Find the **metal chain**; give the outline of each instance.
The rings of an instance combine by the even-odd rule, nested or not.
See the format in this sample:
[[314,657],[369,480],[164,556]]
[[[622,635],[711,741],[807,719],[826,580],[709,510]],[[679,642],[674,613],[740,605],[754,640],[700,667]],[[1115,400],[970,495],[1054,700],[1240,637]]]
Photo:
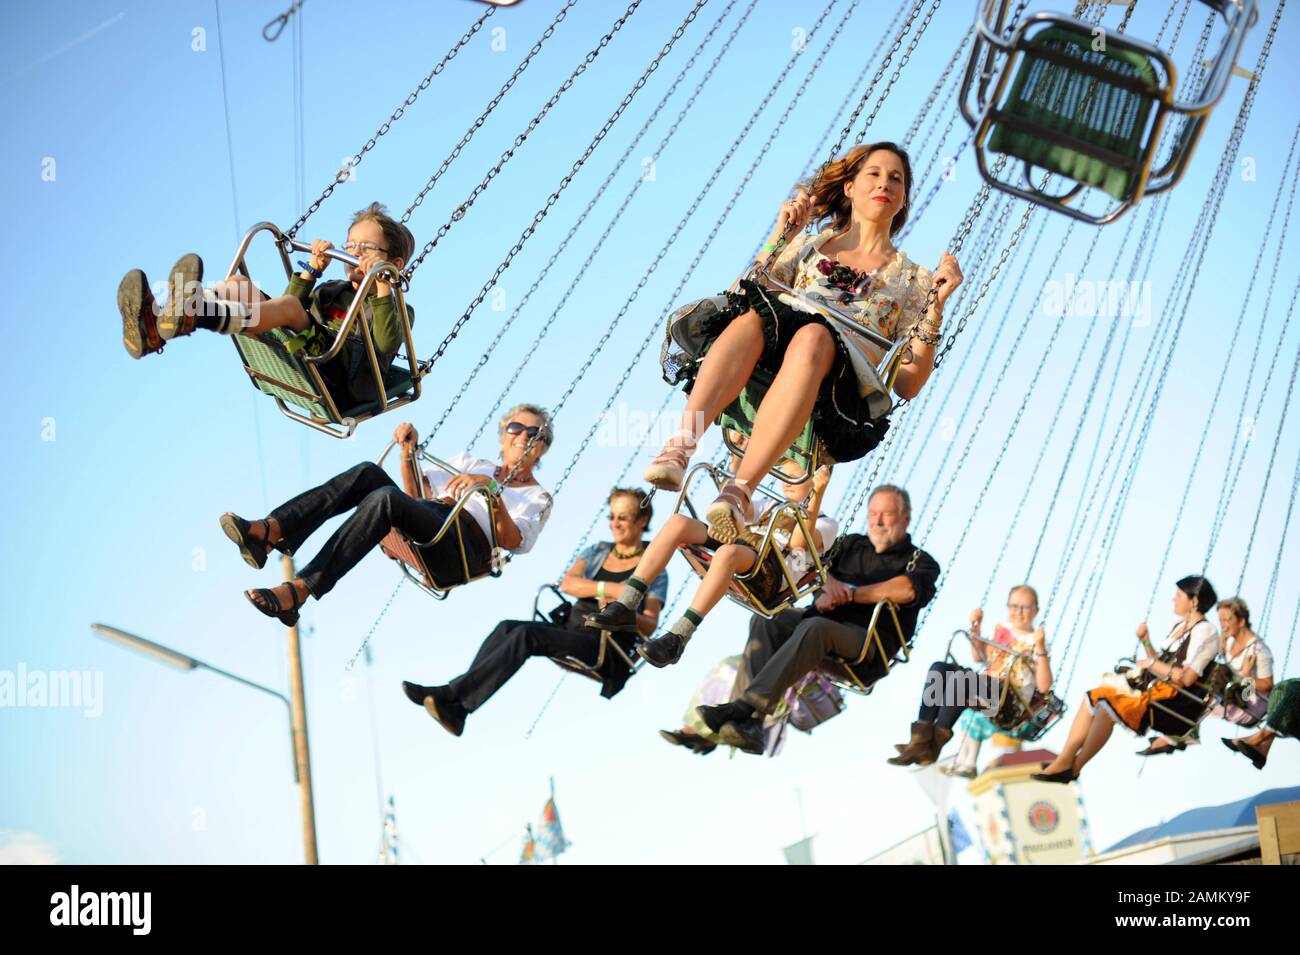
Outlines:
[[413,105],[421,92],[429,87],[434,77],[440,74],[450,62],[481,28],[483,24],[495,11],[495,6],[489,6],[390,116],[376,131],[352,158],[335,176],[321,194],[285,233],[290,238],[295,238],[303,225],[332,194],[337,185],[351,179],[351,173],[361,162],[364,157],[402,116],[408,106]]
[[[875,88],[892,61],[892,57],[901,48],[903,40],[910,31],[921,9],[924,5],[924,0],[916,0],[906,22],[896,36],[893,44],[854,109],[828,156],[814,177],[814,181],[819,178],[826,166],[838,156],[851,133],[854,125],[874,92]],[[773,248],[759,271],[765,274],[770,270],[779,253],[779,248]],[[792,232],[793,221],[786,223],[778,241],[774,246],[780,247]]]
[[707,0],[699,0],[692,9],[613,113],[547,199],[494,272],[485,283],[433,354],[421,367],[422,373],[428,371],[442,356],[478,307],[546,216],[550,210],[644,85],[693,20]]
[[[1102,414],[1097,435],[1091,444],[1092,452],[1081,483],[1080,504],[1087,488],[1091,486],[1091,475],[1101,441],[1108,406],[1106,402],[1084,401],[1057,477],[1055,489],[1048,499],[1048,510],[1041,523],[1039,533],[1022,579],[1032,579],[1032,574],[1058,502],[1063,499],[1065,479],[1071,472],[1074,452],[1082,445],[1082,432],[1093,405],[1101,405]],[[1114,334],[1121,324],[1125,325],[1110,387],[1098,392],[1107,395],[1114,394],[1116,381],[1122,364],[1133,323],[1122,323],[1115,321],[1107,337],[1090,380],[1101,381],[1114,339]],[[1158,199],[1147,207],[1143,228],[1128,276],[1129,287],[1131,287],[1154,223],[1158,217],[1163,228],[1163,212],[1168,206]],[[1074,516],[1068,527],[1080,530],[1078,504]],[[1060,573],[1054,586],[1059,586]]]
[[[639,7],[642,0],[632,0],[628,7],[553,94],[502,154],[464,201],[453,210],[448,219],[425,245],[417,256],[403,268],[402,275],[408,282],[427,256],[449,232],[454,224],[462,219],[478,198],[491,184],[562,97],[591,66]],[[607,122],[604,131],[608,131],[646,79],[695,15],[707,0],[699,0],[670,43],[655,61],[652,67]],[[583,156],[582,163],[599,142],[595,142]],[[579,165],[567,179],[575,174]]]
[[[728,217],[806,90],[811,81],[858,5],[859,0],[852,0],[827,43],[813,63],[707,235],[701,247],[680,279],[635,352],[632,361],[619,378],[619,385],[606,401],[556,485],[556,494],[572,472],[599,427],[601,420],[621,391],[631,373],[654,338],[662,334],[663,318],[671,309]],[[605,333],[593,349],[559,402],[562,406],[599,354],[612,331],[673,245],[674,241],[710,190],[720,174],[802,53],[802,49],[796,50],[720,163],[656,256]],[[811,39],[816,34],[837,1],[830,0],[808,35]]]
[[1297,496],[1300,495],[1300,453],[1298,453],[1296,466],[1293,472],[1291,491],[1288,499],[1287,510],[1273,563],[1273,568],[1260,615],[1260,620],[1267,622],[1270,618],[1270,613],[1278,582],[1285,545],[1288,537]]
[[392,605],[398,593],[407,579],[404,574],[398,578],[398,582],[364,637],[361,643],[345,667],[346,671],[351,671],[362,654],[367,651],[368,645],[379,625]]
[[[1240,478],[1240,472],[1246,453],[1244,448],[1236,470],[1232,473],[1242,429],[1234,429],[1232,442],[1225,459],[1225,472],[1221,486],[1226,489],[1217,504],[1204,563],[1207,565],[1215,547],[1233,495]],[[1272,267],[1269,273],[1269,282],[1263,308],[1263,316],[1269,314],[1281,263],[1282,252],[1286,244],[1296,191],[1300,186],[1300,162],[1294,171],[1285,214]],[[1283,175],[1264,236],[1266,243],[1290,164],[1300,133],[1298,124],[1283,171]],[[1279,350],[1275,348],[1253,420],[1257,420],[1277,361]],[[1247,366],[1252,370],[1256,368],[1264,338],[1264,323]],[[1235,418],[1239,421],[1244,421],[1249,388],[1242,388],[1241,401]],[[1259,260],[1251,275],[1250,286],[1252,290],[1259,270]],[[1279,349],[1285,337],[1288,326],[1284,325],[1278,339]]]
[[401,216],[400,222],[408,223],[416,208],[420,206],[428,194],[486,121],[489,116],[513,87],[560,24],[566,19],[569,12],[578,0],[568,0],[524,57],[511,75],[453,148]]
[[[1079,360],[1072,363],[1056,409],[1049,417],[1049,425],[1046,433],[1038,442],[1039,452],[1026,480],[1026,492],[1020,496],[997,556],[993,563],[978,606],[984,606],[991,592],[994,581],[1011,543],[1040,469],[1045,459],[1057,426],[1064,418],[1068,399],[1097,325],[1096,320],[1089,323],[1079,350]],[[1089,380],[1099,380],[1121,316],[1112,316],[1111,325],[1098,358],[1097,368]],[[1107,274],[1115,274],[1139,219],[1131,216]],[[1081,424],[1092,401],[1080,401],[1079,420]],[[1073,302],[1073,298],[1063,306],[1068,312]],[[1069,447],[1066,467],[1074,447]],[[1140,246],[1135,254],[1140,255]]]
[[[1202,219],[1206,218],[1206,208],[1211,210],[1204,232],[1205,239],[1188,283],[1188,294],[1173,330],[1170,347],[1166,353],[1156,384],[1154,397],[1148,406],[1139,437],[1136,452],[1131,459],[1103,537],[1106,543],[1101,561],[1096,562],[1085,586],[1085,598],[1090,604],[1084,620],[1084,628],[1095,610],[1097,592],[1101,586],[1098,571],[1103,571],[1109,560],[1120,515],[1124,512],[1132,485],[1167,377],[1169,368],[1180,338],[1180,334],[1214,228],[1218,221],[1217,214],[1226,190],[1228,177],[1221,174],[1234,165],[1259,86],[1259,80],[1250,83],[1229,139],[1212,194],[1202,211]],[[1280,0],[1274,18],[1257,59],[1255,75],[1262,77],[1286,0]],[[1067,677],[1067,689],[1078,659],[1077,653]],[[1070,632],[1072,639],[1076,628]]]
[[[1103,408],[1097,440],[1093,443],[1089,461],[1085,471],[1073,517],[1067,526],[1071,528],[1063,552],[1062,560],[1059,562],[1056,580],[1048,593],[1053,595],[1059,591],[1065,569],[1072,560],[1074,551],[1082,537],[1085,524],[1080,518],[1080,512],[1089,488],[1093,488],[1093,493],[1088,502],[1086,513],[1091,513],[1092,507],[1096,499],[1096,493],[1099,486],[1091,483],[1091,475],[1101,443],[1100,436],[1105,426],[1105,421],[1109,414],[1109,404]],[[1139,246],[1138,258],[1140,259],[1140,251],[1151,234],[1149,228],[1158,213],[1158,221],[1156,225],[1154,235],[1158,237],[1163,234],[1164,223],[1169,209],[1168,194],[1162,194],[1156,198]],[[1185,79],[1180,89],[1181,96],[1198,83],[1201,70],[1200,60],[1209,37],[1208,26],[1213,24],[1213,14],[1207,19],[1207,30],[1203,32],[1194,55],[1197,66]],[[1130,324],[1126,329],[1121,343],[1110,385],[1106,393],[1114,393],[1120,370],[1126,353],[1132,327]],[[1123,432],[1125,421],[1136,396],[1139,384],[1146,381],[1144,370],[1134,381],[1133,395],[1121,415],[1121,419],[1116,434]],[[1190,8],[1190,0],[1184,6],[1171,43],[1171,48],[1175,46],[1182,30],[1187,12]],[[1029,578],[1043,542],[1046,526],[1046,521],[1034,550],[1025,578]],[[1149,274],[1153,263],[1156,247],[1153,241],[1151,248],[1151,252],[1146,265],[1142,272],[1144,282]],[[1171,136],[1170,126],[1166,123],[1157,152],[1163,147],[1165,140]],[[1158,347],[1148,351],[1143,360],[1144,369],[1158,352]],[[1049,506],[1048,521],[1055,506],[1056,500],[1054,497]],[[1112,442],[1103,470],[1110,462],[1109,454],[1113,452],[1114,445]],[[1170,298],[1175,300],[1181,285],[1176,284],[1176,294]],[[1203,222],[1197,221],[1196,230],[1203,228]],[[1190,245],[1195,243],[1195,231]],[[1064,481],[1064,471],[1060,479]],[[1159,340],[1163,342],[1163,334]]]
[[[935,102],[947,84],[966,46],[971,40],[972,32],[966,32],[962,37],[943,70],[904,136],[902,142],[905,147],[909,145],[918,132],[924,118],[930,115]],[[935,113],[936,123],[939,114]]]
[[265,24],[262,30],[263,38],[268,42],[275,42],[279,37],[290,19],[304,4],[306,0],[295,0],[288,9],[272,20]]
[[[508,331],[581,226],[586,223],[596,204],[617,175],[626,168],[626,162],[649,128],[658,118],[693,64],[702,59],[703,50],[726,18],[736,0],[731,0],[689,60],[687,65],[645,120],[643,125],[609,173],[583,212],[577,218],[564,239],[550,256],[547,263],[515,308],[496,337],[498,342]],[[471,445],[479,439],[549,334],[560,314],[617,225],[644,183],[644,177],[638,176],[589,252],[582,257],[580,267],[542,325],[520,362],[506,380],[469,441]],[[706,86],[755,8],[757,0],[752,0],[740,19],[731,29],[723,45],[709,60],[710,65],[653,152],[656,157],[662,154],[694,107],[697,98]],[[480,371],[487,363],[493,351],[491,346],[484,353],[433,429],[434,434],[443,425]]]
[[[884,103],[909,62],[913,52],[927,29],[942,0],[933,0],[922,21],[909,43],[907,48],[893,72],[855,139],[855,144],[860,144],[864,142],[868,131],[872,126]],[[885,66],[890,59],[887,55]]]
[[[1222,370],[1216,377],[1216,384],[1192,461],[1178,506],[1174,510],[1175,515],[1182,514],[1190,496],[1209,435],[1209,431],[1217,409],[1240,336],[1233,333],[1224,357]],[[1257,276],[1260,272],[1266,249],[1285,187],[1285,171],[1289,169],[1297,141],[1300,137],[1300,125],[1297,125],[1278,188],[1258,251],[1255,264],[1241,306],[1240,314],[1247,315]],[[1179,522],[1174,520],[1152,586],[1152,603],[1161,583],[1177,534]],[[1294,197],[1294,183],[1287,209],[1286,220],[1278,246],[1277,255],[1279,259],[1285,242],[1286,227],[1289,223]],[[1268,313],[1267,304],[1260,314],[1260,326],[1256,344],[1256,354],[1264,336]],[[1229,500],[1234,489],[1228,484],[1220,495],[1221,501]],[[1211,551],[1207,551],[1203,566],[1209,562]],[[1278,262],[1276,260],[1272,277],[1276,278]],[[1234,448],[1237,435],[1241,429],[1234,431]],[[1228,460],[1230,465],[1233,453],[1230,449]],[[1241,569],[1244,577],[1244,562]],[[1212,524],[1211,538],[1214,533]]]
[[[1296,348],[1296,355],[1287,389],[1274,440],[1272,444],[1263,484],[1258,495],[1258,503],[1244,555],[1240,564],[1241,568],[1237,583],[1236,591],[1240,593],[1244,580],[1246,571],[1252,552],[1262,513],[1264,503],[1270,483],[1284,426],[1294,390],[1298,371],[1300,371],[1300,348]],[[1300,282],[1298,282],[1287,312],[1288,322],[1300,298]]]
[[[973,505],[969,509],[968,518],[948,558],[943,577],[951,573],[987,494],[1003,463],[1008,457],[1009,448],[1031,399],[1035,395],[1037,384],[1069,312],[1068,304],[1062,311],[1048,338],[1042,354],[1033,375],[1024,390],[1022,400],[1003,439],[1000,450],[994,455],[993,463]],[[993,388],[985,401],[978,419],[931,517],[923,539],[932,531],[962,472],[970,451],[1002,383],[1007,380],[1012,362],[1017,357],[1018,347],[1046,293],[1046,284],[1026,314],[1025,321],[1011,346],[1001,369],[994,379]],[[1084,274],[1100,240],[1102,230],[1096,228],[1079,272]]]

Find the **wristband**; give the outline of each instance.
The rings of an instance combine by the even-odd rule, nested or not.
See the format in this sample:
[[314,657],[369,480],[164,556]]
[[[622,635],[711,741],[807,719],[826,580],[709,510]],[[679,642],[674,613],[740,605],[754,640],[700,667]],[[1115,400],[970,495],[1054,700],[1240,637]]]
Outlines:
[[501,494],[501,488],[495,478],[489,477],[487,484],[487,488],[490,494],[498,498]]
[[596,595],[598,599],[605,599],[605,589],[606,581],[598,581],[596,589]]
[[777,252],[786,245],[786,241],[783,238],[774,243],[766,243],[761,247],[761,251],[767,253]]
[[323,272],[312,267],[308,261],[304,260],[299,260],[297,264],[304,271],[310,274],[315,279],[321,279]]

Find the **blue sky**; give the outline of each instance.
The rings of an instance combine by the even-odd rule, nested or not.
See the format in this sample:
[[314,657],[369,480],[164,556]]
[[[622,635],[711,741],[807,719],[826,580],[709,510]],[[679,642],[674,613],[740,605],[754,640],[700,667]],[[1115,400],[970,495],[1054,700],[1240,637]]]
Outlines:
[[[302,9],[303,150],[295,152],[292,28],[271,45],[260,34],[281,4],[220,3],[233,155],[228,157],[216,10],[212,3],[15,3],[3,39],[9,129],[0,161],[11,224],[0,239],[7,262],[34,272],[11,286],[10,347],[2,352],[12,409],[0,421],[11,470],[2,519],[12,545],[3,583],[9,615],[0,668],[102,673],[103,714],[25,706],[0,711],[0,830],[32,834],[64,862],[296,862],[302,857],[285,720],[280,704],[207,673],[181,674],[92,638],[89,623],[110,622],[277,689],[288,685],[282,632],[248,608],[239,591],[265,582],[240,561],[216,524],[225,509],[255,517],[304,487],[381,452],[399,419],[429,430],[482,352],[493,358],[436,439],[447,457],[466,444],[584,260],[592,265],[509,396],[553,405],[622,304],[821,8],[761,1],[608,241],[594,244],[705,67],[698,63],[623,168],[613,166],[725,4],[711,0],[500,281],[502,310],[481,306],[429,378],[422,402],[339,443],[291,424],[250,387],[228,342],[199,335],[135,363],[122,352],[113,295],[124,270],[142,266],[156,282],[181,252],[199,251],[211,276],[225,270],[241,231],[262,218],[287,226],[481,11],[468,0],[384,5],[382,15],[330,0],[312,0]],[[1061,255],[1062,217],[1028,229],[1025,250],[974,317],[897,453],[918,509],[941,512],[922,542],[950,573],[918,643],[917,660],[775,760],[688,757],[661,742],[712,661],[741,647],[747,617],[730,604],[711,616],[682,665],[641,674],[611,703],[570,677],[527,737],[560,674],[535,660],[453,740],[399,694],[399,680],[441,681],[461,671],[498,618],[527,616],[536,585],[558,576],[633,448],[594,443],[581,459],[538,546],[499,580],[479,583],[439,604],[405,587],[375,633],[371,671],[345,667],[397,582],[397,569],[375,554],[304,616],[307,691],[322,861],[370,862],[378,844],[375,736],[385,793],[394,795],[406,861],[439,862],[511,861],[515,833],[540,810],[553,776],[574,862],[774,862],[800,834],[797,789],[822,862],[857,862],[931,822],[914,780],[883,762],[912,719],[925,668],[979,598],[1018,504],[1026,503],[988,608],[1024,573],[1081,405],[1108,400],[1081,372],[1033,485],[1027,481],[1072,366],[1092,367],[1104,328],[1082,349],[1091,316],[1066,319],[1014,436],[1003,445],[1055,321],[1034,313],[956,481],[939,465],[950,442],[961,452],[1039,289],[1078,271],[1093,232],[1078,226]],[[1233,434],[1254,432],[1208,574],[1221,594],[1233,593],[1262,500],[1241,594],[1260,608],[1280,540],[1300,438],[1293,409],[1264,488],[1300,326],[1278,339],[1297,282],[1292,239],[1283,252],[1271,309],[1262,311],[1277,227],[1248,310],[1241,305],[1294,128],[1296,22],[1285,16],[1241,149],[1256,177],[1234,170],[1087,631],[1079,636],[1070,704],[1131,645],[1155,589],[1152,630],[1168,628],[1173,579],[1200,568]],[[431,352],[691,5],[667,0],[643,6],[421,267],[411,291],[418,351]],[[311,220],[304,234],[340,240],[352,212],[376,198],[403,210],[557,11],[558,3],[528,0],[496,14]],[[863,0],[677,299],[711,294],[729,283],[768,225],[898,6]],[[1192,806],[1229,801],[1297,778],[1300,748],[1284,740],[1260,773],[1212,741],[1198,751],[1144,766],[1119,739],[1089,768],[1082,787],[1098,847]],[[686,270],[831,29],[827,26],[796,65],[566,404],[540,480],[556,481]],[[1151,268],[1152,322],[1135,326],[1102,437],[1090,418],[1032,579],[1045,597],[1049,638],[1063,641],[1073,610],[1051,612],[1050,587],[1089,451],[1108,447],[1142,355],[1175,316],[1167,303],[1246,86],[1234,79],[1170,208]],[[410,222],[420,245],[430,237],[625,7],[581,0]],[[871,129],[876,138],[902,138],[969,23],[966,5],[947,0]],[[903,244],[912,259],[933,266],[979,184],[969,152]],[[1263,634],[1282,657],[1300,595],[1294,534]],[[655,341],[630,374],[615,409],[650,413],[665,399]],[[611,169],[616,180],[504,338],[498,330]],[[1232,335],[1239,341],[1186,506],[1175,514]],[[1128,219],[1104,229],[1087,275],[1105,282]],[[952,553],[998,454],[1005,456],[954,563]],[[1143,0],[1129,32],[1153,37],[1163,11]],[[1243,57],[1252,66],[1275,7],[1267,3]],[[282,281],[264,247],[253,266],[273,292]],[[1203,16],[1195,4],[1178,51],[1185,64]],[[1259,416],[1252,411],[1273,353],[1281,354]],[[738,2],[708,49],[717,50],[746,5]],[[1089,555],[1107,514],[1091,518],[1081,548]],[[832,511],[851,476],[842,468],[831,486]],[[1174,526],[1170,566],[1154,578]],[[1254,368],[1248,364],[1263,320],[1264,344]]]

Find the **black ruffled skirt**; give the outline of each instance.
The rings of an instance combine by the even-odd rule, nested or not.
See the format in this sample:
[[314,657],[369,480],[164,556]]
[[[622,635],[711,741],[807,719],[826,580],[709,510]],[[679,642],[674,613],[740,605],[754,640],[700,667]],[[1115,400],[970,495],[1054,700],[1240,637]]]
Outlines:
[[[862,458],[879,444],[890,426],[886,419],[872,420],[867,400],[860,395],[857,378],[845,343],[825,319],[818,315],[796,309],[779,300],[775,293],[743,279],[737,291],[727,293],[728,306],[703,322],[700,331],[705,342],[701,357],[732,320],[752,309],[763,319],[765,346],[757,366],[774,377],[780,369],[786,351],[795,334],[807,324],[826,325],[836,346],[836,357],[830,372],[823,381],[812,413],[814,433],[833,462],[848,462]],[[686,387],[688,393],[693,382],[692,378]]]

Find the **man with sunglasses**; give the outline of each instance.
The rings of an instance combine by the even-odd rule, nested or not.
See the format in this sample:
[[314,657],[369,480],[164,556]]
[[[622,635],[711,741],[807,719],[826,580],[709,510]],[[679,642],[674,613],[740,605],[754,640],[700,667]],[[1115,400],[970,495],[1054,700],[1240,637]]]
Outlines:
[[416,452],[418,433],[410,423],[399,424],[393,435],[401,450],[402,489],[375,462],[365,462],[286,502],[263,519],[249,522],[230,512],[221,518],[222,529],[239,548],[245,561],[260,570],[272,549],[291,555],[330,518],[351,512],[314,558],[303,567],[296,578],[277,587],[245,591],[246,598],[261,612],[291,626],[308,595],[320,599],[395,527],[414,541],[427,541],[438,535],[460,495],[482,484],[498,502],[490,511],[481,494],[472,495],[458,516],[460,533],[447,533],[437,544],[423,549],[426,562],[440,579],[463,574],[459,543],[465,542],[465,562],[476,577],[492,558],[490,541],[494,533],[498,546],[519,555],[531,549],[550,515],[551,495],[537,483],[532,472],[553,441],[551,418],[545,410],[533,404],[518,404],[499,421],[500,464],[463,452],[447,460],[459,473],[450,476],[435,467],[420,472]]

